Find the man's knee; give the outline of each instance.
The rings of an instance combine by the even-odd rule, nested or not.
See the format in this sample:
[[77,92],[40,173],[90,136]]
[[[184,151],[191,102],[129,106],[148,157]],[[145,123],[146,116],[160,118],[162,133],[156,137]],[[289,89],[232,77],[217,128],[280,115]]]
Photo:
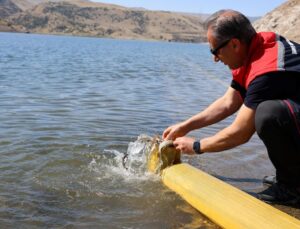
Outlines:
[[268,133],[278,126],[281,121],[282,118],[286,116],[287,112],[285,107],[282,101],[278,100],[269,100],[263,102],[259,104],[256,110],[255,119],[255,125],[257,133],[260,136],[267,132]]

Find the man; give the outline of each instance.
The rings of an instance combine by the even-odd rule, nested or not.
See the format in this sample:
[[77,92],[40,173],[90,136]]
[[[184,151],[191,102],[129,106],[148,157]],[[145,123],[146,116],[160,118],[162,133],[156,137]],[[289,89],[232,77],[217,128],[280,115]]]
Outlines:
[[[206,22],[207,36],[215,62],[222,62],[232,70],[233,79],[231,85],[223,97],[219,98],[203,111],[183,122],[168,127],[163,133],[163,139],[171,139],[178,150],[188,154],[201,154],[205,152],[217,152],[229,149],[247,142],[256,131],[266,146],[270,160],[276,169],[276,177],[265,177],[263,182],[269,185],[267,189],[257,194],[258,198],[270,203],[293,204],[300,204],[300,45],[271,32],[257,33],[247,18],[241,13],[231,10],[221,10],[209,17]],[[213,136],[196,141],[195,139],[184,136],[190,131],[216,123],[235,113],[238,109],[239,111],[233,123]]]

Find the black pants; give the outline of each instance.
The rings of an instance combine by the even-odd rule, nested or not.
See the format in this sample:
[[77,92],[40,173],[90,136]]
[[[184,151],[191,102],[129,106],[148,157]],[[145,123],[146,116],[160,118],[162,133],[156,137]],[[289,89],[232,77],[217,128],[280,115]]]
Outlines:
[[261,103],[257,108],[255,118],[255,124],[257,133],[264,143],[267,149],[269,157],[271,161],[276,169],[276,176],[278,181],[292,187],[300,187],[300,103],[297,103],[291,100],[270,100]]

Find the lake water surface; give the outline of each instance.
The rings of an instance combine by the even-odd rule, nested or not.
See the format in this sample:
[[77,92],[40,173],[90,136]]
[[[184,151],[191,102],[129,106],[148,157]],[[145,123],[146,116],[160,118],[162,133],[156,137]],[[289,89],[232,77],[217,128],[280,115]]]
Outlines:
[[[0,209],[0,228],[160,228],[215,228],[217,227],[161,183],[159,177],[146,173],[143,149],[144,145],[136,140],[142,134],[150,136],[160,135],[167,126],[183,120],[200,111],[225,92],[231,80],[230,71],[223,65],[214,63],[207,44],[190,44],[119,40],[22,34],[0,33]],[[260,179],[265,175],[273,174],[274,170],[267,158],[265,148],[255,135],[246,145],[218,154],[204,155],[192,157],[184,156],[183,160],[238,187],[250,191],[261,187]],[[229,118],[218,124],[191,133],[190,135],[199,138],[213,134],[231,123],[233,119]],[[132,164],[129,170],[123,169],[122,158],[127,151],[130,155]]]

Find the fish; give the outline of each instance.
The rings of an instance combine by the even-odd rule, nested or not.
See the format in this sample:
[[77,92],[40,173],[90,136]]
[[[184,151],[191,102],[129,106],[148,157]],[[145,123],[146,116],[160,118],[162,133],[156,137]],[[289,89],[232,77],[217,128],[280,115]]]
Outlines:
[[156,174],[161,174],[162,170],[172,165],[181,163],[181,154],[179,150],[176,150],[172,140],[163,140],[159,137],[157,136],[153,138],[150,149],[147,159],[147,166],[148,172]]

